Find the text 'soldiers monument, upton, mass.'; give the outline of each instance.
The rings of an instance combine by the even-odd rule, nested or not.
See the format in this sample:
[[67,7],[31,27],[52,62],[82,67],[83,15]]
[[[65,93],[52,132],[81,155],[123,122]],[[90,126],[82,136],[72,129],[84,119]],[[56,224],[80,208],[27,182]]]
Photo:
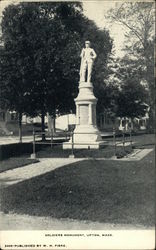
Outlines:
[[[94,95],[93,90],[93,85],[91,82],[92,69],[93,67],[94,61],[97,56],[93,48],[90,47],[90,41],[86,41],[85,44],[85,48],[82,49],[81,55],[80,76],[79,89],[79,93],[76,99],[75,98],[76,110],[76,126],[74,132],[74,148],[99,148],[99,147],[102,143],[101,135],[100,134],[96,124],[96,109],[97,99]],[[65,143],[63,144],[63,148],[71,148],[71,140],[69,143]]]

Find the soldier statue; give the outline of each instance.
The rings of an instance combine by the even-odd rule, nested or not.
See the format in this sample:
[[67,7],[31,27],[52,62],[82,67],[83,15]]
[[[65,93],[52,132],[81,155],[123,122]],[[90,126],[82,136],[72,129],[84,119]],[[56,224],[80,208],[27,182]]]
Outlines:
[[87,82],[90,82],[91,80],[91,75],[94,61],[97,56],[93,48],[90,47],[90,41],[86,41],[85,44],[85,48],[83,48],[80,56],[81,58],[80,75],[80,82],[85,82],[86,78],[86,71],[87,73]]

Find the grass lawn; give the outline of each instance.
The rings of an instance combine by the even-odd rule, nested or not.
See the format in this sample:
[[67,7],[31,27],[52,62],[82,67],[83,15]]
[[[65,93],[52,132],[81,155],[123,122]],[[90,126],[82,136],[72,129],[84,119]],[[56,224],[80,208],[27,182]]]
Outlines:
[[[156,136],[153,134],[141,134],[136,135],[132,135],[132,142],[136,144],[138,146],[148,146],[155,145],[156,141]],[[109,142],[113,142],[113,138],[109,138],[107,137],[102,140]],[[123,138],[121,137],[116,137],[116,140],[117,142],[121,142]],[[130,137],[129,136],[125,136],[125,141],[129,141],[130,139]]]
[[[104,146],[98,150],[94,149],[74,149],[74,154],[76,158],[84,158],[88,157],[99,158],[110,158],[115,155],[115,153],[114,146],[109,143],[113,144],[113,138],[105,138],[104,140],[106,143],[106,145],[102,145]],[[67,159],[72,152],[71,149],[62,150],[62,146],[61,144],[59,145],[54,145],[52,148],[49,146],[38,152],[37,153],[37,157],[42,158],[50,157],[50,158],[54,157],[58,158],[67,157]],[[132,140],[134,143],[134,147],[139,148],[145,148],[153,146],[155,143],[155,135],[153,134],[144,134],[142,135],[132,136]],[[123,146],[117,146],[116,149],[116,153],[117,155],[123,152]],[[129,154],[131,150],[131,146],[125,146],[125,152],[126,150]],[[120,138],[116,138],[117,142],[122,142],[122,137]],[[129,137],[128,137],[124,139],[126,140],[124,141],[129,141]]]
[[[115,153],[114,146],[104,146],[104,148],[96,149],[74,149],[74,154],[75,158],[89,158],[87,157],[96,158],[110,158],[115,155]],[[63,150],[62,147],[62,145],[57,145],[52,148],[48,147],[38,152],[37,153],[37,157],[40,158],[60,158],[64,157],[67,158],[72,154],[72,150],[71,149],[67,149]],[[118,146],[116,150],[117,153],[122,152],[123,152],[123,148],[122,146]],[[127,152],[128,153],[130,152],[131,148],[130,146],[126,146],[125,149]]]
[[138,224],[146,226],[154,226],[154,220],[155,187],[154,178],[154,152],[152,152],[140,161],[135,162],[131,162],[99,160],[92,159],[79,162],[62,167],[43,175],[13,185],[3,189],[1,193],[1,210],[5,212],[15,212],[19,214],[26,214],[40,216],[50,216],[56,218],[69,218],[81,220],[87,220],[103,222],[103,223]]
[[148,147],[152,145],[155,145],[156,143],[156,136],[153,134],[142,134],[144,135],[140,135],[132,136],[132,140],[135,142],[136,146],[140,147],[140,146],[144,147]]
[[22,167],[30,164],[39,162],[39,160],[34,159],[30,159],[24,158],[18,157],[20,158],[10,158],[6,160],[0,161],[0,173],[2,173],[2,172],[16,168]]
[[[114,151],[113,147],[108,147],[110,148],[98,149],[100,150],[90,149],[91,150],[85,149],[74,149],[74,154],[76,158],[94,157],[108,157],[108,158],[113,156],[114,155]],[[47,157],[54,158],[52,157],[61,158],[63,157],[68,158],[72,153],[71,149],[67,149],[63,150],[62,147],[62,145],[57,145],[52,148],[48,147],[41,151],[40,151],[37,153],[37,157],[42,158],[42,157],[49,158]]]

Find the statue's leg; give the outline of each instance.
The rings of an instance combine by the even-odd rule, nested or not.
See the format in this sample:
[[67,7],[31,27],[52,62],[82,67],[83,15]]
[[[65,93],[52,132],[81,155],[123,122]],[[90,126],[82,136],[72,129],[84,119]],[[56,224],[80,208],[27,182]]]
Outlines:
[[82,68],[81,71],[81,80],[79,81],[84,82],[85,82],[85,78],[87,66],[87,62],[83,62]]
[[93,62],[88,62],[88,73],[87,82],[90,82],[91,80],[91,76],[93,64]]

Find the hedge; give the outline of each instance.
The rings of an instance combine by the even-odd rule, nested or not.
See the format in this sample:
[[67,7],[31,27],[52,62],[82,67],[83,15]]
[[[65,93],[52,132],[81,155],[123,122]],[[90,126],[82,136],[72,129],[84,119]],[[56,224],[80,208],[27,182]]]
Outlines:
[[[31,154],[33,151],[33,144],[29,142],[30,143],[18,143],[10,144],[0,145],[0,160],[6,159],[12,157],[20,156],[24,154]],[[35,150],[38,151],[40,150],[43,145],[41,145],[37,144],[36,146],[35,144]]]

